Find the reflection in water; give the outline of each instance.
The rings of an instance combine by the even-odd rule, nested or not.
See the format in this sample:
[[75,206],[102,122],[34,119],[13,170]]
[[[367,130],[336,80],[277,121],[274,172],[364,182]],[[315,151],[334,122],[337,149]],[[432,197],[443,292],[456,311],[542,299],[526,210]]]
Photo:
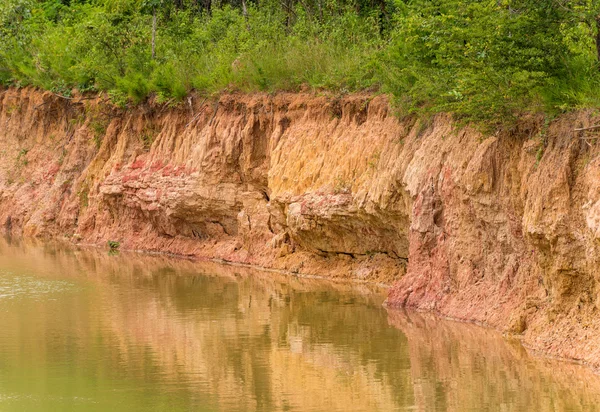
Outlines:
[[494,332],[468,325],[442,321],[426,316],[386,311],[381,305],[385,294],[361,286],[287,277],[261,271],[124,253],[114,257],[99,251],[83,251],[44,245],[0,242],[0,410],[102,410],[287,411],[501,410],[512,411],[594,410],[600,399],[599,379],[582,367],[530,357],[518,344],[507,342]]
[[432,315],[389,311],[389,322],[400,329],[408,339],[415,400],[419,410],[464,411],[495,410],[524,411],[600,411],[600,377],[581,365],[532,356],[518,342],[504,339],[495,331],[469,324],[441,321]]

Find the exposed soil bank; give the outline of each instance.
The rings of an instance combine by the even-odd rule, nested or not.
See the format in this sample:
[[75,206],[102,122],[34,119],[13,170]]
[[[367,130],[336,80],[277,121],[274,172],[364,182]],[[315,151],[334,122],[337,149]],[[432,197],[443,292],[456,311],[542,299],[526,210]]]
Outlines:
[[574,133],[573,128],[595,124],[594,113],[583,112],[563,117],[544,130],[538,120],[523,121],[517,132],[487,136],[469,128],[459,128],[445,115],[426,123],[415,119],[397,120],[384,97],[354,95],[338,98],[308,94],[225,95],[216,103],[192,96],[176,109],[152,103],[121,112],[103,103],[101,99],[69,100],[31,89],[0,91],[0,223],[7,232],[39,237],[67,237],[75,242],[105,244],[108,240],[121,241],[122,247],[219,259],[322,276],[351,278],[395,284],[388,299],[390,306],[409,306],[464,320],[482,322],[507,332],[523,334],[524,342],[538,350],[600,366],[600,324],[597,320],[600,222],[600,156],[590,131]]

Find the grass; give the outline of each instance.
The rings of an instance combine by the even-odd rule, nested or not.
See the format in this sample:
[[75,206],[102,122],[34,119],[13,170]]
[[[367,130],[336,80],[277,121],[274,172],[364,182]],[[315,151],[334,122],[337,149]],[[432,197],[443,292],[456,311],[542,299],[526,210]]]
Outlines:
[[[317,25],[306,20],[298,21],[292,29],[274,21],[268,12],[253,8],[245,19],[239,10],[228,7],[215,8],[211,17],[193,15],[182,12],[160,20],[156,58],[151,58],[149,41],[151,37],[149,16],[139,13],[131,15],[108,12],[105,8],[88,6],[70,9],[74,15],[57,22],[35,19],[25,20],[18,34],[3,37],[0,31],[0,50],[0,83],[13,86],[33,85],[69,97],[73,89],[107,91],[115,103],[122,105],[139,103],[151,95],[156,95],[159,101],[180,100],[193,90],[211,94],[226,90],[256,91],[297,90],[302,87],[321,89],[354,91],[370,87],[374,84],[373,68],[370,62],[383,41],[368,19],[359,19],[351,12],[332,18],[327,24]],[[3,20],[0,5],[0,30],[12,11],[5,5]],[[14,3],[21,0],[8,0]]]

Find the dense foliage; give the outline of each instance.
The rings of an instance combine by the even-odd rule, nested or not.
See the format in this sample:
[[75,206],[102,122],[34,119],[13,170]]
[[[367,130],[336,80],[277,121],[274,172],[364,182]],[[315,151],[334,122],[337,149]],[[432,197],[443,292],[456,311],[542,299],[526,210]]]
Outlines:
[[302,87],[347,91],[371,88],[391,93],[403,111],[448,111],[474,119],[505,121],[524,111],[557,112],[596,104],[599,99],[598,29],[600,10],[597,0],[339,0],[3,0],[0,6],[0,83],[6,85],[34,85],[68,96],[74,87],[82,91],[107,91],[116,103],[139,102],[152,93],[162,100],[178,101],[192,89],[208,93],[234,89],[249,91],[295,90]]

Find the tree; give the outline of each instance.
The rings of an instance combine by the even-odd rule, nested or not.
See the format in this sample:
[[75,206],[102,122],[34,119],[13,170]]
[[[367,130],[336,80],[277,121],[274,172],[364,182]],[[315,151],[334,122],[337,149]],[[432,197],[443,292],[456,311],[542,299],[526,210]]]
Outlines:
[[573,27],[578,26],[582,31],[586,31],[590,39],[592,39],[595,46],[595,56],[599,71],[600,69],[600,1],[596,0],[550,0],[545,7],[552,8],[553,14],[557,21],[558,25]]
[[157,20],[157,10],[164,5],[164,0],[144,0],[143,5],[143,11],[150,11],[152,15],[151,45],[151,53],[152,59],[155,59],[156,42]]

